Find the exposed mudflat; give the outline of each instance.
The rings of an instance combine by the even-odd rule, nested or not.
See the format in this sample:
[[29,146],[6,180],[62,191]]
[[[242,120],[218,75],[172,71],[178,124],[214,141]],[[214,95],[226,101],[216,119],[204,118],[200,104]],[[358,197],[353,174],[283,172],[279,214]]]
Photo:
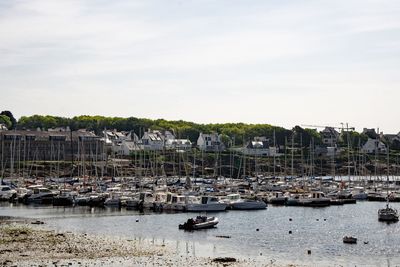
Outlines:
[[36,221],[21,219],[1,217],[0,220],[0,266],[120,266],[277,266],[272,263],[264,263],[248,260],[243,260],[232,258],[217,258],[185,257],[177,255],[166,245],[159,245],[153,244],[151,240],[114,238],[98,236],[90,236],[86,234],[79,234],[68,232],[58,232],[46,229],[46,225]]

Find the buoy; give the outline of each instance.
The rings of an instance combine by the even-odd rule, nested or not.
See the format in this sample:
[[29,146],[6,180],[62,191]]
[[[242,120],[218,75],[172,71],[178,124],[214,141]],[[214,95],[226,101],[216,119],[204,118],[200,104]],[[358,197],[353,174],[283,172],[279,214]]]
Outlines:
[[258,227],[256,230],[257,231],[259,231]]
[[292,234],[292,231],[289,231],[289,234]]
[[326,221],[326,219],[323,220]]
[[136,219],[136,222],[139,222],[139,219]]
[[289,221],[292,221],[292,218],[289,218]]
[[306,252],[310,255],[311,254],[311,250],[309,250]]

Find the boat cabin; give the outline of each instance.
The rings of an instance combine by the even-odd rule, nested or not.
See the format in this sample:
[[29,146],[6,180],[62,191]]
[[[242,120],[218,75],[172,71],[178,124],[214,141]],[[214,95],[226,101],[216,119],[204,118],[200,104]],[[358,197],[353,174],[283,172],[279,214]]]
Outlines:
[[206,196],[202,196],[201,200],[201,204],[206,204],[214,202],[213,203],[219,202],[219,199],[216,197]]
[[230,201],[235,201],[240,200],[241,196],[240,198],[240,194],[230,194],[226,196],[226,199]]
[[48,194],[53,193],[47,188],[42,187],[40,188],[34,188],[33,190],[33,194],[50,193]]
[[318,198],[316,199],[321,198],[325,198],[325,197],[324,193],[320,192],[313,192],[308,196],[311,198]]
[[4,192],[7,191],[11,191],[11,188],[8,186],[2,186],[1,184],[0,189],[0,191]]

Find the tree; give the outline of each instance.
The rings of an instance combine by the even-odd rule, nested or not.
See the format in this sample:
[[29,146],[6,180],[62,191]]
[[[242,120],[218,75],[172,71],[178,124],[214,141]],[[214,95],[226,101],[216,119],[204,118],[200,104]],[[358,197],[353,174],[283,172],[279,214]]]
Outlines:
[[5,115],[0,115],[0,124],[4,124],[9,130],[12,127],[12,123],[9,117]]
[[4,115],[8,117],[10,119],[11,123],[11,125],[9,129],[14,129],[16,127],[17,123],[17,122],[13,115],[10,111],[2,111],[0,114],[0,115]]
[[[344,147],[345,147],[349,144],[354,150],[355,149],[359,148],[359,146],[363,146],[367,141],[368,140],[368,136],[362,133],[359,133],[355,131],[348,131],[350,132],[343,131],[341,134],[339,141],[339,144]],[[349,138],[349,143],[348,142],[348,136]]]
[[322,142],[321,134],[315,129],[308,129],[310,128],[303,129],[303,128],[299,126],[295,126],[293,129],[294,135],[294,142],[300,144],[302,141],[303,146],[308,146],[312,140],[315,145],[320,145]]

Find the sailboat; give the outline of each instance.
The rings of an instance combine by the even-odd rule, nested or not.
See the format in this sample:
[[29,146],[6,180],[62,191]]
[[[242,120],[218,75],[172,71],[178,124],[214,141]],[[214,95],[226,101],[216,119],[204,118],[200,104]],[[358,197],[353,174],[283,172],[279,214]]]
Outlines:
[[[390,196],[388,191],[387,194],[387,198],[386,207],[378,210],[378,219],[379,221],[390,222],[396,222],[399,220],[399,216],[397,210],[389,206],[389,198]],[[389,186],[389,149],[388,147],[387,160],[388,171],[387,178],[387,189]]]

